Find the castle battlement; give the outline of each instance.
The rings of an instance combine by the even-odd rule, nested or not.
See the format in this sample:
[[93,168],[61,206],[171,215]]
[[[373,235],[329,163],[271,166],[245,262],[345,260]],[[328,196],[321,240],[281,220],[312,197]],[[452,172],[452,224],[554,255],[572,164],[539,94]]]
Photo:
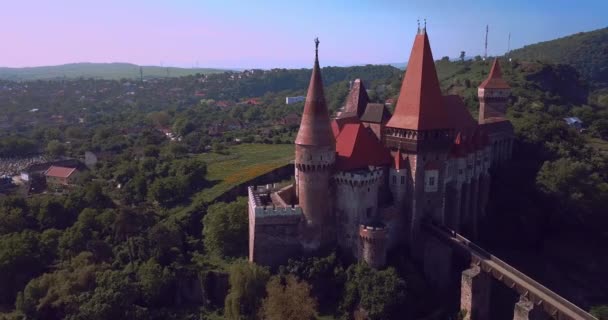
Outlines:
[[254,187],[252,186],[248,187],[248,195],[249,205],[253,210],[256,219],[259,218],[274,216],[295,216],[299,217],[302,213],[302,209],[298,205],[288,206],[279,206],[272,202],[271,195],[272,193],[280,190],[277,186],[277,184]]
[[353,186],[365,186],[374,184],[382,179],[383,173],[382,169],[377,168],[370,171],[347,172],[341,171],[335,174],[334,175],[334,180],[339,184],[347,184]]
[[255,207],[256,218],[260,217],[269,216],[295,215],[302,215],[302,210],[299,206],[295,205],[292,207],[277,207],[271,206]]
[[361,239],[367,242],[373,243],[379,241],[385,241],[387,237],[387,229],[384,227],[377,227],[364,225],[362,224],[359,229],[359,235]]

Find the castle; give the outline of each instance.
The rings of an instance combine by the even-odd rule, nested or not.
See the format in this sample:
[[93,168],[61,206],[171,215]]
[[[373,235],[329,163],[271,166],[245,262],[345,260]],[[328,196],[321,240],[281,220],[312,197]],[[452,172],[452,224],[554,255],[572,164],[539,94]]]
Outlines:
[[392,116],[384,104],[370,103],[362,81],[354,80],[344,107],[334,119],[330,118],[324,95],[318,56],[318,39],[316,43],[315,60],[300,126],[295,142],[295,183],[282,188],[271,186],[249,187],[249,260],[261,264],[275,266],[286,262],[288,258],[336,246],[345,254],[379,268],[386,264],[386,251],[398,245],[406,245],[414,255],[422,221],[431,221],[475,237],[479,220],[485,215],[490,183],[490,168],[510,159],[513,139],[513,126],[504,116],[511,89],[502,78],[499,62],[494,60],[489,76],[478,88],[480,104],[478,121],[474,120],[459,96],[455,95],[442,96],[426,29],[419,27],[416,35],[396,106]]

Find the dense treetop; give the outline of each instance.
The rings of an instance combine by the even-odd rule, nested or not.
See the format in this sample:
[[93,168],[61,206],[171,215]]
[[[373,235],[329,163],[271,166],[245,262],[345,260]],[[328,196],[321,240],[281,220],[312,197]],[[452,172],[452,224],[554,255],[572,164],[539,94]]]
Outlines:
[[574,67],[586,78],[592,83],[596,83],[600,85],[608,83],[608,28],[604,28],[588,32],[582,32],[561,38],[529,45],[512,51],[509,56],[515,59],[531,61],[540,61],[559,64],[567,64]]

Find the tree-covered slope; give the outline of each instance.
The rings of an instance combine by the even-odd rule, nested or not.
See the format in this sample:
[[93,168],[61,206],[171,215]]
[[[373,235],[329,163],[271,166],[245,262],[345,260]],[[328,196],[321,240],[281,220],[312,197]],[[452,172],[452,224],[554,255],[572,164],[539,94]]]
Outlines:
[[510,56],[515,59],[530,61],[540,60],[546,62],[571,65],[575,67],[583,77],[593,83],[600,84],[604,84],[608,83],[608,28],[604,28],[588,32],[582,32],[553,40],[530,45],[511,51]]
[[[64,78],[91,78],[114,79],[140,79],[140,66],[128,63],[73,63],[64,65],[21,68],[6,68],[0,67],[0,79],[4,80],[19,81],[44,80],[50,80]],[[151,66],[141,66],[144,78],[181,77],[198,73],[202,74],[217,73],[226,71],[227,70],[204,68],[184,68]]]

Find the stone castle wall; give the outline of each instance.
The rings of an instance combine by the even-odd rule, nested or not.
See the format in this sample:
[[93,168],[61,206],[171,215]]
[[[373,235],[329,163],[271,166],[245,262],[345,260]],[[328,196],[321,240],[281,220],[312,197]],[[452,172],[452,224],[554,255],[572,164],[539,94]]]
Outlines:
[[265,194],[276,191],[266,187],[257,188],[249,187],[248,190],[249,224],[249,260],[263,265],[276,266],[286,263],[290,257],[298,256],[301,252],[301,246],[298,237],[299,226],[303,217],[301,208],[297,206],[281,207],[275,207],[261,204],[259,198],[259,194]]
[[359,225],[377,217],[378,215],[378,193],[380,185],[383,180],[383,170],[379,168],[372,171],[350,172],[339,172],[335,174],[333,178],[335,182],[335,202],[338,244],[346,251],[350,251],[354,257],[359,257],[358,242],[358,229]]

